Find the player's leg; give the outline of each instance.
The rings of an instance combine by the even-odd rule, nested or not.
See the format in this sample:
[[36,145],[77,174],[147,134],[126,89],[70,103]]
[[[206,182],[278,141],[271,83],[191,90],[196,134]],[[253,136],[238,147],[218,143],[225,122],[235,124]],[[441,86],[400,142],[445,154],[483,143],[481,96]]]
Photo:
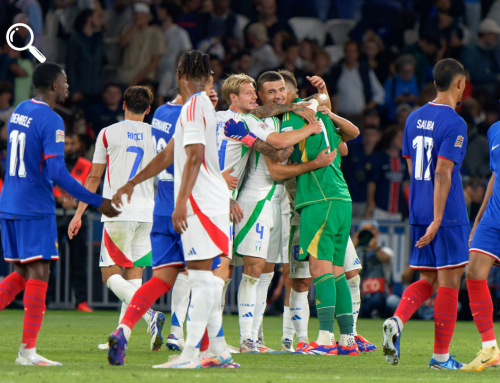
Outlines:
[[[295,277],[292,269],[291,277],[292,275],[292,286],[290,296],[290,310],[293,324],[297,338],[298,343],[295,351],[301,353],[309,344],[308,333],[308,324],[310,313],[308,295],[312,282],[312,278],[308,277],[304,278]],[[308,262],[300,262],[300,263],[308,266]],[[307,275],[309,275],[309,269],[307,266]]]
[[[290,277],[290,273],[289,262],[283,264],[283,272],[282,276],[285,288],[284,306],[283,317],[283,327],[281,345],[281,352],[293,352],[293,341],[295,333],[295,330],[290,312],[290,295],[292,287],[292,280]],[[285,257],[288,258],[287,254]]]
[[183,327],[189,304],[191,290],[189,284],[187,271],[179,273],[172,290],[171,299],[171,329],[167,341],[167,348],[170,350],[177,351],[182,350],[184,343],[184,336]]

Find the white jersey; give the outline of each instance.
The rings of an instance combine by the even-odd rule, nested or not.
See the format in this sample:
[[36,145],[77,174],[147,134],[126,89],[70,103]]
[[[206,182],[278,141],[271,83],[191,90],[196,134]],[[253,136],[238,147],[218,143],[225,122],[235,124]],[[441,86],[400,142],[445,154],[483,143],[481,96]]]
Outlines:
[[[284,190],[284,181],[275,181],[270,174],[263,155],[255,150],[251,150],[249,162],[249,167],[245,182],[239,194],[239,200],[249,202],[257,202],[266,199],[274,203],[281,203],[282,201]],[[264,121],[269,128],[273,131],[279,133],[281,125],[279,120],[275,117],[267,117]]]
[[224,127],[226,122],[230,119],[240,120],[244,122],[248,130],[261,140],[266,141],[268,136],[275,131],[258,118],[252,115],[238,113],[229,109],[230,110],[217,112],[218,130],[219,163],[221,171],[231,169],[235,169],[230,175],[239,179],[238,187],[231,192],[231,198],[236,199],[243,185],[251,150],[245,143],[228,138],[224,135]]
[[[156,154],[151,125],[137,121],[124,120],[101,130],[96,141],[93,163],[107,165],[104,183],[103,197],[111,199],[118,189],[124,185],[139,172],[144,169]],[[121,209],[121,214],[114,218],[102,217],[102,222],[114,221],[152,222],[154,205],[154,178],[143,182],[135,187],[129,205],[124,197],[124,204]]]
[[198,176],[187,205],[188,211],[188,216],[201,212],[208,217],[213,217],[225,214],[229,215],[229,191],[220,170],[217,149],[217,124],[216,113],[210,100],[204,91],[192,95],[182,108],[180,116],[177,122],[174,138],[174,179],[175,201],[177,201],[183,173],[187,158],[185,146],[202,143],[205,147],[204,160],[199,170]]

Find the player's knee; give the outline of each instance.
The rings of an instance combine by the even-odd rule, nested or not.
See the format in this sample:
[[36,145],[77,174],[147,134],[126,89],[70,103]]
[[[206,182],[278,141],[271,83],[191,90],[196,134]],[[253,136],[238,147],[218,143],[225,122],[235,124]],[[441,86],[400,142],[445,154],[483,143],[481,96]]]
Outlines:
[[474,265],[469,265],[466,269],[465,271],[466,279],[471,280],[479,280],[486,279],[488,275],[488,273],[487,272],[485,276],[481,271],[479,267],[474,267]]
[[311,283],[311,279],[310,278],[306,279],[301,279],[295,278],[293,279],[292,280],[292,287],[295,292],[302,292],[309,291]]

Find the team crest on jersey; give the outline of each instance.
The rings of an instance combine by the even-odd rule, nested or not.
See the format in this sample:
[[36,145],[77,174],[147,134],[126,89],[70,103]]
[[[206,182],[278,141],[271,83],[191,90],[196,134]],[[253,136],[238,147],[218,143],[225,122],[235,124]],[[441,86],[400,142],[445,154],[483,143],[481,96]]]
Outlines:
[[256,249],[257,251],[261,251],[262,241],[256,241]]
[[65,134],[63,130],[57,130],[56,133],[56,143],[60,142],[64,142],[65,138]]
[[463,144],[464,138],[464,137],[460,135],[461,136],[458,136],[454,146],[456,147],[460,147],[461,148]]

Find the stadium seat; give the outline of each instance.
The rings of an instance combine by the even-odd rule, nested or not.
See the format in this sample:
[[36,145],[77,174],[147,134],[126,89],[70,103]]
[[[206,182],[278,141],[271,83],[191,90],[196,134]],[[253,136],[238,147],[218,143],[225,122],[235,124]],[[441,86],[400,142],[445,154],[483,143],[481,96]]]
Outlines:
[[335,45],[342,45],[349,40],[349,35],[350,31],[354,28],[355,24],[355,20],[345,19],[335,19],[327,21],[325,28],[327,33],[329,33],[334,42]]
[[306,37],[310,36],[314,36],[317,40],[320,46],[323,46],[326,37],[325,24],[320,20],[316,18],[304,17],[294,17],[290,18],[288,22],[294,33],[299,41]]
[[343,46],[341,45],[332,45],[324,47],[324,49],[328,54],[330,58],[330,65],[332,66],[338,63],[344,56]]

